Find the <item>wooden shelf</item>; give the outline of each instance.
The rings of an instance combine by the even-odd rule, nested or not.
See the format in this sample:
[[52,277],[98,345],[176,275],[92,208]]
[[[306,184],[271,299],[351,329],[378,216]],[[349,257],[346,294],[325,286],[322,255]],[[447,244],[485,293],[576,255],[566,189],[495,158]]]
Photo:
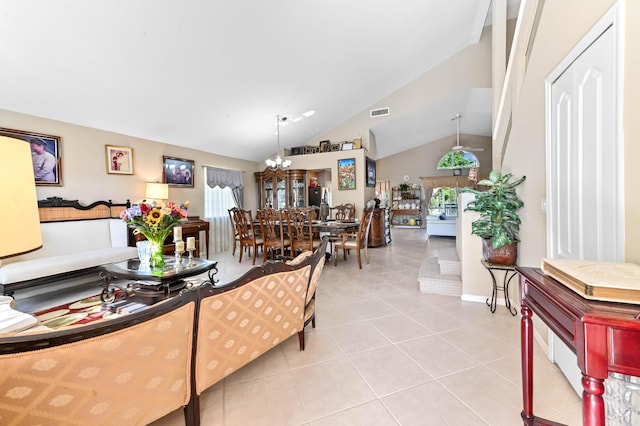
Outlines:
[[418,215],[420,214],[420,210],[418,209],[392,209],[392,213],[402,215]]

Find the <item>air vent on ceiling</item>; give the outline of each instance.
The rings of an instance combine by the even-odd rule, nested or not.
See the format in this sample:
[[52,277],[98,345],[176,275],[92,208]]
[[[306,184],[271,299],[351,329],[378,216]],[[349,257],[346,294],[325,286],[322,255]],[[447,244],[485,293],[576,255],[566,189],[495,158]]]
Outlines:
[[370,110],[370,118],[371,118],[390,115],[389,114],[389,107],[384,107],[386,108],[381,108]]

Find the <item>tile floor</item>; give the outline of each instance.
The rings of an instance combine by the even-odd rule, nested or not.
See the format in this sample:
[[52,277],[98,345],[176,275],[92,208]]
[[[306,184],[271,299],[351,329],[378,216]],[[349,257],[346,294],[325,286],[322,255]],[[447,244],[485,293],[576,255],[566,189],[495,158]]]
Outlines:
[[[439,248],[454,246],[454,239],[431,237],[428,242],[424,231],[409,229],[392,229],[393,242],[385,248],[369,249],[370,263],[359,270],[354,253],[345,262],[340,257],[337,268],[328,263],[323,272],[317,296],[317,329],[306,329],[307,349],[301,353],[295,336],[211,388],[201,396],[201,422],[205,426],[292,425],[332,426],[340,425],[522,425],[519,415],[521,408],[519,317],[512,317],[502,305],[493,315],[483,303],[463,302],[458,298],[420,293],[417,279],[420,266],[425,256],[436,256]],[[536,346],[534,406],[536,414],[570,425],[581,425],[581,401],[556,367],[548,361],[540,348]],[[225,282],[233,279],[251,266],[251,260],[246,258],[239,264],[236,258],[227,253],[212,255],[220,264],[219,277]],[[183,411],[179,410],[155,422],[153,426],[184,425]]]

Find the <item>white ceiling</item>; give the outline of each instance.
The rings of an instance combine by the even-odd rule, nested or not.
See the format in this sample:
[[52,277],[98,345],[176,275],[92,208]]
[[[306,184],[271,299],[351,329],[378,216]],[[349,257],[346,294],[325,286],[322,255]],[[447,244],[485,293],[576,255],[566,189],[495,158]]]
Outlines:
[[[275,151],[276,114],[294,117],[313,109],[316,115],[288,125],[281,142],[286,147],[317,143],[319,137],[384,98],[466,46],[477,41],[490,8],[490,0],[404,0],[396,2],[377,0],[188,0],[116,0],[97,2],[82,0],[3,0],[0,7],[0,108],[249,160],[262,161]],[[390,120],[375,131],[380,158],[409,148],[384,142],[388,139],[407,141],[436,139],[456,131],[450,120],[455,113],[462,113],[461,132],[491,135],[491,93],[485,89],[454,96],[442,105],[424,105],[404,120]]]

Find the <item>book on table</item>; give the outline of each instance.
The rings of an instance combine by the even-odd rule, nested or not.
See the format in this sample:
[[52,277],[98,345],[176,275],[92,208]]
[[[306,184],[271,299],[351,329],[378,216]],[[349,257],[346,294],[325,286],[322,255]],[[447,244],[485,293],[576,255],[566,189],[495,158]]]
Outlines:
[[554,259],[546,258],[542,260],[541,268],[544,273],[554,278],[561,283],[586,299],[618,302],[625,303],[640,304],[640,265],[634,263],[563,259]]

